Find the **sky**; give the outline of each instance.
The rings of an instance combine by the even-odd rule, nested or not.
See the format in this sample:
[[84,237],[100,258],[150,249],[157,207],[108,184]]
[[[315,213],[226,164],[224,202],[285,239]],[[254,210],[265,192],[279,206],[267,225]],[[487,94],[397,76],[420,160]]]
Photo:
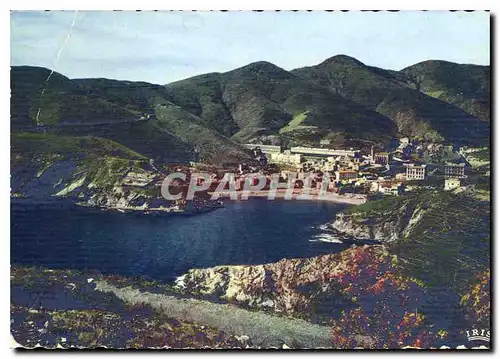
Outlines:
[[424,60],[435,59],[483,65],[490,65],[490,21],[488,12],[451,12],[445,11],[423,12],[288,12],[222,12],[80,11],[12,11],[11,16],[11,65],[30,65],[50,68],[71,78],[100,77],[164,84],[207,72],[224,72],[257,61],[269,61],[287,70],[317,64],[334,55],[343,54],[351,56],[368,65],[398,70]]

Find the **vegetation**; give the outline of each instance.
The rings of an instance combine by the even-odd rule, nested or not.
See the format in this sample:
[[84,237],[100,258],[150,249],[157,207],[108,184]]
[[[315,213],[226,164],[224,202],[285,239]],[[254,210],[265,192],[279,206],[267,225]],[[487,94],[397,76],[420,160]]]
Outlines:
[[453,146],[442,146],[437,150],[430,151],[428,150],[424,151],[423,157],[423,161],[428,164],[434,163],[439,164],[456,163],[462,160],[461,156],[454,151],[453,150]]
[[293,119],[284,127],[280,129],[279,133],[284,133],[290,131],[296,130],[297,129],[306,128],[310,127],[315,128],[315,126],[301,126],[301,124],[307,117],[308,111],[306,111],[306,112],[294,115]]
[[482,272],[479,272],[476,277],[472,280],[472,284],[469,291],[462,296],[461,304],[466,308],[468,320],[472,323],[474,323],[478,326],[483,326],[487,328],[491,328],[491,287],[490,280],[491,278],[490,271],[489,269]]
[[490,121],[490,70],[489,66],[481,66],[475,65],[459,64],[443,61],[430,60],[419,63],[406,68],[401,71],[411,79],[418,83],[418,87],[427,94],[440,100],[454,105],[462,109],[468,113],[484,121]]
[[[440,317],[454,318],[455,325],[490,328],[490,209],[489,204],[469,196],[440,191],[423,191],[411,195],[398,198],[391,197],[357,206],[344,212],[360,215],[364,222],[382,226],[394,219],[402,221],[400,239],[388,245],[386,257],[374,256],[360,249],[353,253],[352,267],[343,272],[336,272],[333,276],[342,286],[342,292],[352,296],[357,306],[344,312],[341,317],[333,322],[333,338],[335,345],[345,349],[358,346],[374,348],[392,348],[403,345],[423,347],[435,346],[440,336],[445,344],[450,328],[443,328]],[[368,309],[363,309],[363,301],[369,301]]]
[[460,293],[464,290],[464,283],[488,266],[490,259],[489,255],[490,243],[489,233],[490,217],[490,210],[489,205],[479,201],[472,197],[463,195],[455,195],[448,193],[434,194],[432,198],[423,198],[420,206],[426,208],[426,211],[407,239],[394,245],[393,251],[405,260],[405,266],[408,272],[430,284],[437,286],[446,286]]
[[[166,87],[145,83],[99,79],[71,80],[54,72],[48,82],[45,81],[50,73],[48,69],[26,66],[12,67],[11,86],[12,90],[11,105],[12,131],[44,131],[54,135],[73,136],[91,135],[112,140],[150,158],[165,162],[172,161],[187,161],[193,159],[195,150],[202,154],[211,155],[213,150],[221,148],[232,150],[244,156],[244,152],[235,144],[217,133],[199,125],[201,120],[169,102],[170,96]],[[177,122],[183,125],[174,127]],[[157,116],[156,111],[162,114]],[[164,105],[168,112],[163,109]]]
[[[353,58],[343,55],[338,55],[326,60],[319,65],[297,69],[291,72],[296,75],[317,85],[327,87],[333,92],[390,118],[397,124],[399,133],[411,137],[421,137],[428,140],[439,141],[443,140],[455,143],[487,143],[489,136],[489,127],[480,119],[445,101],[423,94],[418,88],[415,77],[420,75],[407,69],[400,72],[389,71],[365,65]],[[428,76],[438,81],[443,78],[452,82],[457,74],[458,70],[443,68]],[[478,92],[489,86],[489,77],[480,77],[476,82],[465,82]],[[458,87],[457,80],[452,87],[455,92],[462,92],[463,86]],[[466,74],[469,68],[460,68],[460,74]],[[458,66],[467,66],[463,65],[452,64]]]
[[[395,134],[395,127],[387,118],[332,93],[325,89],[298,78],[290,73],[268,62],[257,62],[226,73],[198,76],[167,85],[174,95],[173,102],[200,117],[214,129],[220,129],[221,118],[231,130],[223,132],[242,142],[252,138],[293,131],[296,143],[303,141],[310,144],[332,131],[337,131],[374,141],[384,141]],[[312,136],[310,132],[301,129],[319,128],[318,133]]]
[[472,153],[471,155],[481,161],[489,162],[490,160],[490,150],[489,148],[485,148],[480,150],[479,150]]
[[459,293],[463,292],[465,284],[480,271],[485,270],[489,263],[489,255],[490,241],[489,237],[490,215],[489,203],[478,200],[471,196],[446,192],[439,190],[434,190],[418,192],[400,197],[387,197],[381,200],[369,202],[346,210],[346,214],[356,214],[376,226],[393,221],[400,223],[401,239],[393,243],[389,247],[392,253],[397,254],[407,274],[422,280],[428,285],[449,287]]
[[485,144],[490,134],[483,108],[489,106],[489,68],[438,62],[425,62],[398,72],[367,66],[348,56],[339,55],[331,58],[316,66],[287,71],[267,62],[258,62],[224,73],[205,74],[163,86],[148,83],[102,79],[70,79],[44,68],[25,66],[11,67],[11,118],[13,131],[42,130],[55,135],[76,136],[89,135],[109,139],[160,162],[191,160],[198,155],[207,162],[216,155],[231,153],[238,158],[246,158],[247,152],[235,143],[263,139],[273,136],[290,145],[312,145],[324,138],[334,137],[335,146],[386,144],[393,138],[402,135],[434,141],[444,141],[460,144]]
[[385,213],[397,208],[405,201],[410,199],[403,197],[387,196],[382,199],[373,201],[369,201],[365,203],[355,206],[348,207],[344,212],[348,214],[363,215],[367,215],[372,216],[381,213]]
[[[60,347],[65,348],[91,348],[102,347],[122,349],[127,348],[141,349],[152,348],[215,348],[222,347],[226,348],[241,347],[241,343],[234,338],[218,330],[169,318],[145,305],[128,305],[113,295],[101,292],[95,289],[95,281],[100,280],[101,275],[96,273],[86,275],[82,272],[67,270],[50,270],[32,267],[14,267],[11,272],[12,297],[11,302],[11,332],[16,342],[28,348],[33,348],[38,344],[48,348]],[[65,298],[62,305],[54,305],[54,298]],[[136,278],[139,284],[143,282]]]
[[332,339],[334,347],[340,349],[346,349],[358,347],[369,349],[401,348],[408,345],[427,348],[436,343],[438,333],[433,329],[422,311],[430,308],[425,308],[427,293],[421,282],[413,278],[400,275],[397,265],[397,257],[390,255],[386,252],[366,249],[359,247],[350,252],[350,260],[345,262],[347,268],[343,271],[331,274],[330,279],[342,288],[343,295],[353,303],[353,307],[342,311],[342,315],[332,323]]
[[128,159],[147,159],[144,156],[120,144],[108,139],[91,136],[74,137],[70,136],[62,136],[49,133],[19,132],[11,134],[11,150],[13,154],[18,154],[31,155],[35,153],[56,153],[60,155],[67,155],[76,156],[80,154],[99,156],[107,156],[105,155],[120,157]]
[[11,99],[12,121],[13,125],[45,125],[52,126],[67,122],[78,124],[83,123],[99,122],[103,120],[110,122],[118,122],[138,117],[140,111],[123,107],[115,104],[103,96],[85,91],[75,82],[57,73],[51,73],[49,69],[27,66],[20,66],[11,68],[11,84],[12,94]]

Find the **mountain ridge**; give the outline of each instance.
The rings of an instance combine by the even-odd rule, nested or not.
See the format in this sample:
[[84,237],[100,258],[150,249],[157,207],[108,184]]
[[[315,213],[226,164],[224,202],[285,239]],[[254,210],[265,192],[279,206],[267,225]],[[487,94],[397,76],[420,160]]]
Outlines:
[[30,66],[11,66],[11,122],[13,131],[45,131],[66,136],[95,136],[110,139],[148,157],[164,161],[193,159],[198,155],[208,161],[216,155],[232,153],[234,158],[244,158],[249,155],[239,143],[248,142],[288,145],[315,145],[326,138],[335,147],[368,147],[374,144],[384,146],[395,137],[408,136],[431,142],[445,142],[460,145],[486,144],[489,138],[489,66],[459,64],[438,60],[423,61],[398,71],[372,67],[348,55],[335,55],[316,65],[288,71],[267,61],[259,61],[225,72],[207,73],[163,85],[101,78],[72,79],[46,68]]
[[[344,56],[335,56],[317,65],[291,70],[296,75],[324,87],[328,88],[333,92],[358,103],[388,117],[397,124],[399,133],[411,137],[420,137],[425,140],[454,142],[460,144],[471,143],[470,139],[476,139],[480,142],[484,142],[489,134],[489,128],[477,118],[461,109],[451,102],[442,101],[421,91],[414,82],[414,78],[403,72],[396,72],[365,65],[357,60]],[[465,128],[471,133],[465,133],[459,129]],[[445,78],[453,75],[445,74]]]

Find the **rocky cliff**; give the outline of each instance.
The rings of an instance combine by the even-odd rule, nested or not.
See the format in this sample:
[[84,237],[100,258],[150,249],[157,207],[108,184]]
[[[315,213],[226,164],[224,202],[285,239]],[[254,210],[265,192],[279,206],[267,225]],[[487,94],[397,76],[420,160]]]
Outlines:
[[436,286],[447,286],[459,292],[463,289],[464,284],[472,278],[479,271],[485,270],[489,265],[490,237],[490,207],[489,202],[481,200],[464,192],[460,193],[428,190],[399,197],[392,197],[352,207],[337,215],[332,225],[343,236],[357,240],[373,239],[385,243],[391,252],[398,255],[404,265],[406,272]]
[[332,225],[332,227],[343,235],[354,240],[376,240],[382,242],[388,243],[407,238],[413,231],[428,209],[419,202],[410,200],[401,200],[389,198],[374,206],[370,203],[365,207],[373,209],[367,211],[356,209],[345,212],[338,213]]
[[167,211],[177,209],[175,205],[161,196],[160,184],[166,173],[167,168],[160,168],[147,158],[115,142],[97,137],[73,137],[55,136],[43,133],[19,133],[12,135],[11,172],[11,196],[29,201],[43,201],[56,198],[65,198],[84,206],[98,207],[125,210],[158,210]]
[[[448,319],[438,318],[431,313],[445,313],[446,318],[457,318],[458,296],[446,290],[440,290],[440,296],[456,306],[437,311],[428,290],[419,280],[401,272],[398,263],[398,257],[391,254],[384,245],[366,245],[351,248],[339,253],[301,259],[284,259],[276,263],[254,266],[221,266],[204,269],[193,269],[176,280],[176,287],[186,294],[197,295],[205,299],[220,299],[243,307],[269,311],[283,315],[298,317],[318,324],[329,325],[332,329],[332,343],[335,348],[351,348],[355,347],[372,348],[394,348],[405,344],[426,347],[436,343],[435,323],[439,323],[440,329],[454,326]],[[424,321],[427,310],[432,314]]]
[[[248,307],[266,309],[288,315],[318,319],[322,317],[328,317],[346,304],[337,280],[331,279],[349,275],[355,263],[363,256],[371,258],[385,258],[384,261],[390,262],[389,255],[383,246],[364,246],[350,249],[340,253],[324,255],[310,258],[294,259],[283,259],[275,263],[260,265],[238,266],[220,266],[204,269],[192,269],[176,280],[176,287],[183,292],[208,297],[217,298]],[[331,310],[330,314],[324,312]]]
[[[375,240],[386,243],[394,243],[408,241],[418,236],[437,235],[456,235],[456,232],[473,236],[479,232],[486,233],[488,224],[489,206],[466,193],[454,192],[446,192],[435,190],[410,194],[402,197],[388,197],[382,200],[368,202],[359,206],[354,206],[337,214],[331,226],[342,235],[355,240]],[[478,217],[471,217],[469,213],[475,213]]]

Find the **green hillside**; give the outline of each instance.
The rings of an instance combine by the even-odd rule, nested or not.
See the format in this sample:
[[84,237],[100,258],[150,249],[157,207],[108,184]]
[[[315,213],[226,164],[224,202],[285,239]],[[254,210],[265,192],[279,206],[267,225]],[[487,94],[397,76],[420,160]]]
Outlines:
[[[209,160],[213,156],[225,151],[244,157],[248,155],[237,144],[203,125],[198,118],[171,103],[169,90],[163,86],[140,82],[121,81],[104,79],[81,79],[71,80],[55,72],[51,74],[49,69],[23,66],[12,67],[11,78],[12,95],[11,104],[12,131],[31,131],[40,129],[53,135],[72,136],[96,136],[112,140],[146,156],[164,162],[181,162],[198,158]],[[175,111],[165,112],[166,107],[178,109]],[[182,126],[174,125],[182,122]],[[157,111],[162,114],[157,116]]]
[[396,128],[386,117],[330,92],[326,89],[299,78],[293,74],[267,62],[256,62],[226,73],[203,75],[166,85],[175,95],[174,102],[202,118],[207,124],[239,141],[246,141],[268,135],[276,135],[297,116],[307,113],[300,126],[288,126],[284,132],[288,134],[284,137],[296,143],[302,141],[313,143],[332,133],[338,133],[345,137],[362,138],[382,143],[396,134]]
[[104,96],[89,92],[79,86],[78,83],[62,75],[44,68],[25,66],[11,67],[11,111],[13,127],[19,126],[40,125],[78,124],[84,124],[105,122],[115,122],[131,120],[140,117],[140,110],[134,107],[123,107]]
[[340,55],[327,59],[319,65],[292,70],[292,73],[319,86],[327,88],[332,92],[351,100],[388,117],[395,122],[401,135],[420,138],[431,141],[438,141],[442,140],[459,144],[480,144],[489,141],[489,126],[479,119],[454,105],[427,95],[418,90],[416,84],[411,81],[406,73],[402,72],[390,71],[368,66],[351,57]]
[[129,159],[142,160],[146,159],[146,157],[132,150],[113,141],[102,138],[89,136],[81,137],[72,137],[62,136],[46,133],[38,133],[19,132],[11,134],[11,150],[12,154],[17,155],[30,156],[36,154],[49,154],[56,153],[60,155],[64,155],[77,156],[78,154],[87,155],[102,156],[109,155]]
[[350,217],[352,227],[357,228],[363,225],[369,225],[375,230],[385,230],[392,228],[399,238],[389,244],[390,249],[402,259],[400,263],[411,275],[423,280],[429,284],[453,287],[458,290],[463,288],[478,272],[487,269],[489,265],[490,237],[490,204],[468,195],[439,191],[424,191],[420,193],[410,194],[403,197],[390,197],[350,208],[345,211]]
[[466,112],[484,121],[490,121],[490,70],[489,66],[482,66],[466,64],[458,64],[445,61],[430,60],[413,65],[402,70],[401,72],[408,76],[419,88],[423,92],[431,96],[461,108]]
[[233,162],[248,157],[248,152],[238,143],[257,142],[291,145],[318,145],[320,140],[327,139],[335,146],[368,148],[373,144],[384,145],[397,136],[408,136],[434,142],[450,142],[457,145],[482,146],[489,141],[489,67],[456,64],[439,61],[427,61],[397,72],[368,66],[351,57],[340,55],[328,59],[318,65],[287,71],[268,62],[256,62],[228,72],[204,74],[163,86],[149,83],[103,79],[71,79],[45,68],[21,66],[11,68],[11,127],[13,132],[43,132],[54,135],[74,137],[88,136],[109,139],[147,157],[162,162],[184,162],[197,158],[208,162],[225,156]]

